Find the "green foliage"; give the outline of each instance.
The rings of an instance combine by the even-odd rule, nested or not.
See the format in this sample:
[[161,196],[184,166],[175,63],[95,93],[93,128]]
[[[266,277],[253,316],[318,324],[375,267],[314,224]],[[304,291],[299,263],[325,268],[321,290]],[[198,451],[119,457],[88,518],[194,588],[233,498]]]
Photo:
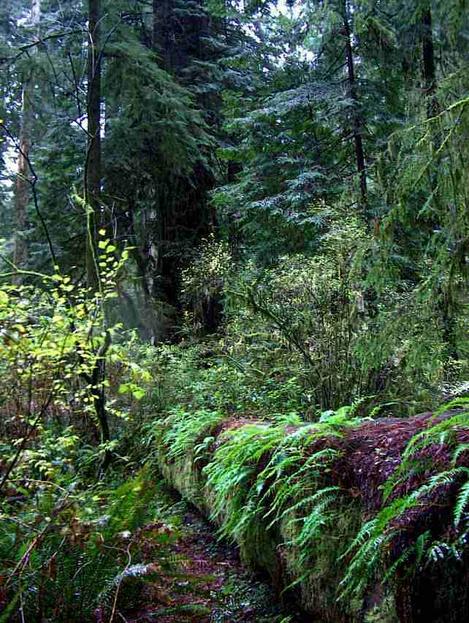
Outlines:
[[195,461],[200,458],[200,454],[207,445],[212,440],[211,433],[224,419],[224,415],[216,411],[196,410],[188,412],[181,408],[175,408],[166,419],[161,422],[161,427],[167,431],[163,434],[162,443],[168,448],[167,455],[170,460],[182,460],[186,459],[187,455],[193,452]]
[[223,291],[223,285],[233,266],[232,259],[228,245],[215,239],[213,235],[207,240],[203,240],[192,256],[187,265],[181,272],[181,296],[186,308],[184,323],[188,330],[195,333],[204,328],[204,317],[207,309],[221,298]]
[[262,552],[262,544],[256,543],[256,536],[261,525],[268,532],[282,525],[286,531],[295,526],[293,543],[298,549],[298,566],[304,570],[298,578],[299,582],[309,573],[308,564],[315,556],[315,549],[325,529],[336,516],[338,498],[341,494],[340,487],[328,483],[328,474],[333,464],[340,456],[340,450],[327,446],[333,438],[341,438],[344,428],[354,425],[356,421],[341,414],[329,418],[327,422],[304,425],[296,414],[279,418],[276,424],[242,424],[226,431],[204,471],[208,485],[214,491],[213,516],[222,520],[222,533],[240,544],[247,559],[255,552]]
[[[3,423],[4,432],[22,429],[28,431],[28,441],[54,417],[58,423],[69,421],[80,429],[80,421],[87,418],[94,422],[98,430],[103,425],[96,410],[96,400],[109,385],[109,379],[97,377],[96,369],[109,353],[110,344],[121,328],[117,325],[111,326],[107,323],[106,309],[116,297],[115,280],[127,257],[125,250],[120,258],[115,255],[116,248],[102,235],[97,261],[100,272],[100,290],[92,296],[86,289],[72,282],[71,278],[58,272],[50,277],[34,274],[40,285],[2,285],[0,292],[0,321],[2,333],[1,354],[1,371],[4,382],[0,396],[6,416]],[[109,404],[109,410],[116,416],[126,414],[118,409]],[[114,361],[122,354],[117,347],[112,349]]]
[[[132,382],[133,394],[144,374],[137,364],[127,361],[124,345],[110,342],[120,337],[120,327],[107,323],[106,309],[115,299],[115,280],[125,261],[127,252],[116,258],[116,249],[101,231],[97,261],[100,272],[100,289],[93,294],[59,272],[51,277],[23,272],[37,281],[36,285],[11,285],[4,282],[0,289],[1,375],[0,399],[4,415],[0,431],[2,458],[0,489],[2,494],[0,539],[2,588],[2,607],[11,615],[20,610],[26,618],[40,615],[58,621],[89,621],[97,608],[112,608],[119,590],[118,576],[129,563],[129,556],[138,558],[139,554],[133,543],[125,543],[118,534],[126,530],[134,532],[146,516],[151,488],[149,479],[144,472],[119,487],[111,488],[96,482],[96,473],[107,453],[116,450],[118,439],[105,436],[105,425],[111,425],[113,433],[117,432],[117,422],[128,417],[129,401],[119,395],[118,390]],[[96,376],[97,365],[109,363],[108,375]],[[97,400],[108,396],[105,412],[97,410]]]
[[263,340],[255,341],[261,334],[235,335],[240,324],[232,324],[233,333],[224,339],[212,338],[196,344],[184,342],[177,346],[143,347],[134,355],[144,369],[152,370],[152,387],[144,404],[151,417],[155,411],[165,414],[175,408],[188,413],[199,410],[218,412],[227,414],[239,412],[247,416],[265,418],[296,410],[300,411],[308,407],[307,399],[302,393],[301,379],[297,376],[302,370],[292,367],[286,370],[276,352],[266,350],[277,345],[270,339],[266,344]]
[[252,492],[260,462],[267,459],[278,445],[285,434],[285,430],[288,425],[300,424],[300,420],[297,415],[292,415],[285,421],[276,426],[268,424],[247,424],[227,432],[227,441],[220,446],[216,451],[212,461],[204,469],[208,477],[208,484],[214,488],[216,496],[214,507],[214,515],[226,517],[223,526],[223,533],[239,542],[248,539],[256,522],[262,520],[262,514],[256,504]]
[[[195,106],[190,92],[177,84],[167,72],[159,68],[152,53],[129,33],[124,31],[123,38],[111,42],[109,51],[112,59],[107,76],[107,86],[119,114],[109,120],[109,166],[111,176],[126,174],[126,183],[135,183],[134,174],[140,173],[135,168],[135,161],[146,155],[147,160],[140,163],[141,167],[157,164],[158,168],[155,173],[167,180],[167,176],[177,176],[188,174],[196,162],[204,159],[204,148],[210,147],[211,142],[201,115]],[[145,142],[156,146],[157,152],[141,153],[141,145]],[[127,87],[122,91],[123,83]],[[135,134],[137,126],[139,134]]]
[[[347,604],[359,602],[376,580],[394,587],[467,555],[469,489],[467,398],[447,403],[408,442],[399,465],[382,486],[382,503],[359,509],[362,495],[333,473],[361,416],[407,416],[436,406],[444,396],[467,392],[468,355],[469,159],[468,13],[465,1],[361,0],[156,2],[102,1],[101,163],[98,231],[86,231],[83,215],[91,212],[76,190],[89,175],[87,57],[91,41],[84,2],[43,1],[37,29],[29,24],[30,0],[6,0],[0,9],[0,129],[2,260],[7,268],[0,287],[0,494],[1,621],[21,611],[26,617],[69,621],[111,616],[130,556],[140,562],[136,546],[121,533],[135,533],[144,520],[151,481],[144,472],[123,482],[118,469],[131,470],[159,453],[180,470],[200,469],[214,493],[214,517],[223,524],[223,534],[241,543],[245,557],[262,557],[264,539],[276,538],[293,552],[296,580],[315,583],[324,599],[336,600],[335,585],[327,589],[322,571],[332,568]],[[26,222],[16,214],[14,172],[19,151],[28,160]],[[98,292],[82,286],[86,235],[97,245]],[[13,268],[10,258],[15,238],[27,240],[27,265]],[[111,455],[114,460],[114,480],[96,484]],[[123,326],[134,327],[153,344],[143,344]]]
[[4,579],[2,598],[11,600],[4,602],[5,612],[21,607],[24,617],[32,617],[39,613],[58,622],[91,620],[99,609],[110,614],[120,589],[119,577],[125,569],[141,560],[141,554],[135,536],[135,529],[140,526],[145,517],[152,518],[148,511],[148,502],[152,494],[153,483],[142,473],[114,490],[101,485],[89,486],[86,491],[71,487],[65,489],[48,480],[22,490],[23,498],[19,510],[15,503],[3,502],[0,536],[1,572]]
[[[437,324],[423,304],[406,309],[407,297],[389,288],[379,301],[357,271],[357,254],[351,250],[361,244],[363,232],[339,229],[327,238],[328,250],[321,256],[309,259],[301,256],[286,256],[272,269],[253,274],[246,271],[242,279],[232,280],[228,287],[228,303],[232,298],[229,330],[245,336],[246,343],[260,355],[255,367],[265,369],[266,364],[282,362],[283,369],[290,369],[292,376],[299,377],[304,393],[317,410],[336,409],[343,405],[368,397],[382,403],[390,401],[401,402],[404,413],[418,408],[413,403],[430,404],[444,377],[443,342],[426,332],[430,323]],[[246,340],[253,325],[256,329],[254,345]],[[238,353],[243,341],[238,338]]]

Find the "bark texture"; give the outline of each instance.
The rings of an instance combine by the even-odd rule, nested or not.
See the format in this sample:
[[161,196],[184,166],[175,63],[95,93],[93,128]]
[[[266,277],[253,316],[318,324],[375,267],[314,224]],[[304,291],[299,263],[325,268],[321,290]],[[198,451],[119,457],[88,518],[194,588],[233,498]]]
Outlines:
[[354,146],[356,164],[359,182],[361,207],[366,219],[367,216],[367,208],[368,200],[365,153],[363,142],[363,131],[364,127],[359,108],[359,102],[355,70],[355,63],[353,49],[353,41],[350,20],[350,13],[347,0],[343,0],[342,7],[343,29],[345,44],[345,52],[347,71],[347,87],[348,95],[352,103],[352,131]]

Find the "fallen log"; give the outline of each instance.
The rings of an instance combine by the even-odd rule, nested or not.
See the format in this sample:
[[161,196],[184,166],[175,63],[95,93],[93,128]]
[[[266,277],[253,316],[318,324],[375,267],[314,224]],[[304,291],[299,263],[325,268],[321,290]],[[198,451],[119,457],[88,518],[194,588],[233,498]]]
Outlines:
[[[435,415],[429,413],[405,419],[368,420],[310,425],[293,421],[253,422],[243,419],[207,418],[207,414],[187,414],[187,421],[173,415],[161,422],[157,436],[157,462],[166,481],[220,527],[220,531],[238,544],[243,561],[251,567],[268,573],[278,591],[297,601],[302,610],[323,623],[461,623],[469,620],[469,558],[466,544],[467,514],[461,510],[458,526],[454,521],[455,507],[469,478],[469,436],[465,410]],[[452,433],[443,439],[440,434],[447,429]],[[444,549],[458,546],[453,555]],[[391,510],[395,515],[386,523]],[[359,556],[370,555],[370,562]],[[434,429],[440,436],[432,439]],[[442,554],[437,556],[438,543]]]

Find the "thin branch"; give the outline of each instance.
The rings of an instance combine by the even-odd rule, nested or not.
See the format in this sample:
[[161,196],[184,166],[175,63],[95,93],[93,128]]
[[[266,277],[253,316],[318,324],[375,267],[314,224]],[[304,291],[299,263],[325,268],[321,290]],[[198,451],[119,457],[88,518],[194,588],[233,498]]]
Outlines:
[[53,246],[52,240],[45,220],[40,209],[37,191],[37,186],[38,178],[29,155],[21,147],[17,142],[15,138],[2,121],[0,119],[0,126],[4,131],[13,143],[15,147],[27,163],[31,173],[32,179],[26,180],[30,183],[36,213],[40,221],[45,233],[52,261],[54,266],[57,266],[57,261]]
[[46,41],[61,38],[69,35],[76,34],[83,32],[83,29],[74,29],[74,30],[51,34],[19,47],[18,49],[18,53],[12,56],[8,57],[4,57],[0,58],[0,65],[7,63],[11,61],[15,61],[34,47],[44,44]]

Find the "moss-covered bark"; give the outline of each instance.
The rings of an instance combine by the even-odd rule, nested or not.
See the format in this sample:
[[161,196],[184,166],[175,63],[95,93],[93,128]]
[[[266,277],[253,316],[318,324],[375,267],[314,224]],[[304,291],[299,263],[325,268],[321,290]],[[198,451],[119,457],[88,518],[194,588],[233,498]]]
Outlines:
[[[425,447],[424,452],[434,453],[434,460],[402,481],[386,503],[381,490],[396,471],[411,439],[435,423],[430,413],[405,420],[369,421],[330,428],[318,434],[316,428],[284,426],[229,421],[208,430],[198,429],[185,454],[173,457],[165,439],[174,422],[170,418],[162,425],[158,453],[158,464],[167,482],[239,544],[242,559],[250,566],[268,573],[275,586],[300,604],[302,609],[324,623],[391,623],[396,621],[418,623],[462,622],[467,620],[469,591],[467,555],[457,560],[449,556],[432,564],[416,559],[419,539],[428,532],[428,541],[444,540],[454,528],[451,518],[458,482],[446,483],[445,488],[434,488],[384,526],[382,540],[370,541],[370,551],[377,561],[373,566],[356,565],[357,573],[367,571],[362,589],[348,591],[344,579],[356,560],[354,540],[364,526],[384,509],[424,483],[435,471],[442,472],[450,454],[447,447]],[[244,431],[249,432],[244,458],[231,489],[226,488],[220,498],[220,488],[213,474],[226,460],[228,444],[242,444]],[[275,441],[272,430],[279,432],[277,446],[264,452],[257,451],[259,439],[268,436]],[[311,458],[325,454],[333,456],[323,463],[311,463]],[[303,430],[311,430],[306,444],[296,443]],[[405,556],[388,581],[387,575],[400,556]],[[314,519],[320,528],[307,532],[305,526]],[[288,477],[279,471],[275,477],[275,464],[285,465]],[[279,494],[276,478],[285,485]],[[378,543],[383,543],[383,551],[378,557]],[[318,480],[318,465],[324,470]],[[292,497],[285,502],[290,490]],[[286,441],[295,438],[295,444]]]

